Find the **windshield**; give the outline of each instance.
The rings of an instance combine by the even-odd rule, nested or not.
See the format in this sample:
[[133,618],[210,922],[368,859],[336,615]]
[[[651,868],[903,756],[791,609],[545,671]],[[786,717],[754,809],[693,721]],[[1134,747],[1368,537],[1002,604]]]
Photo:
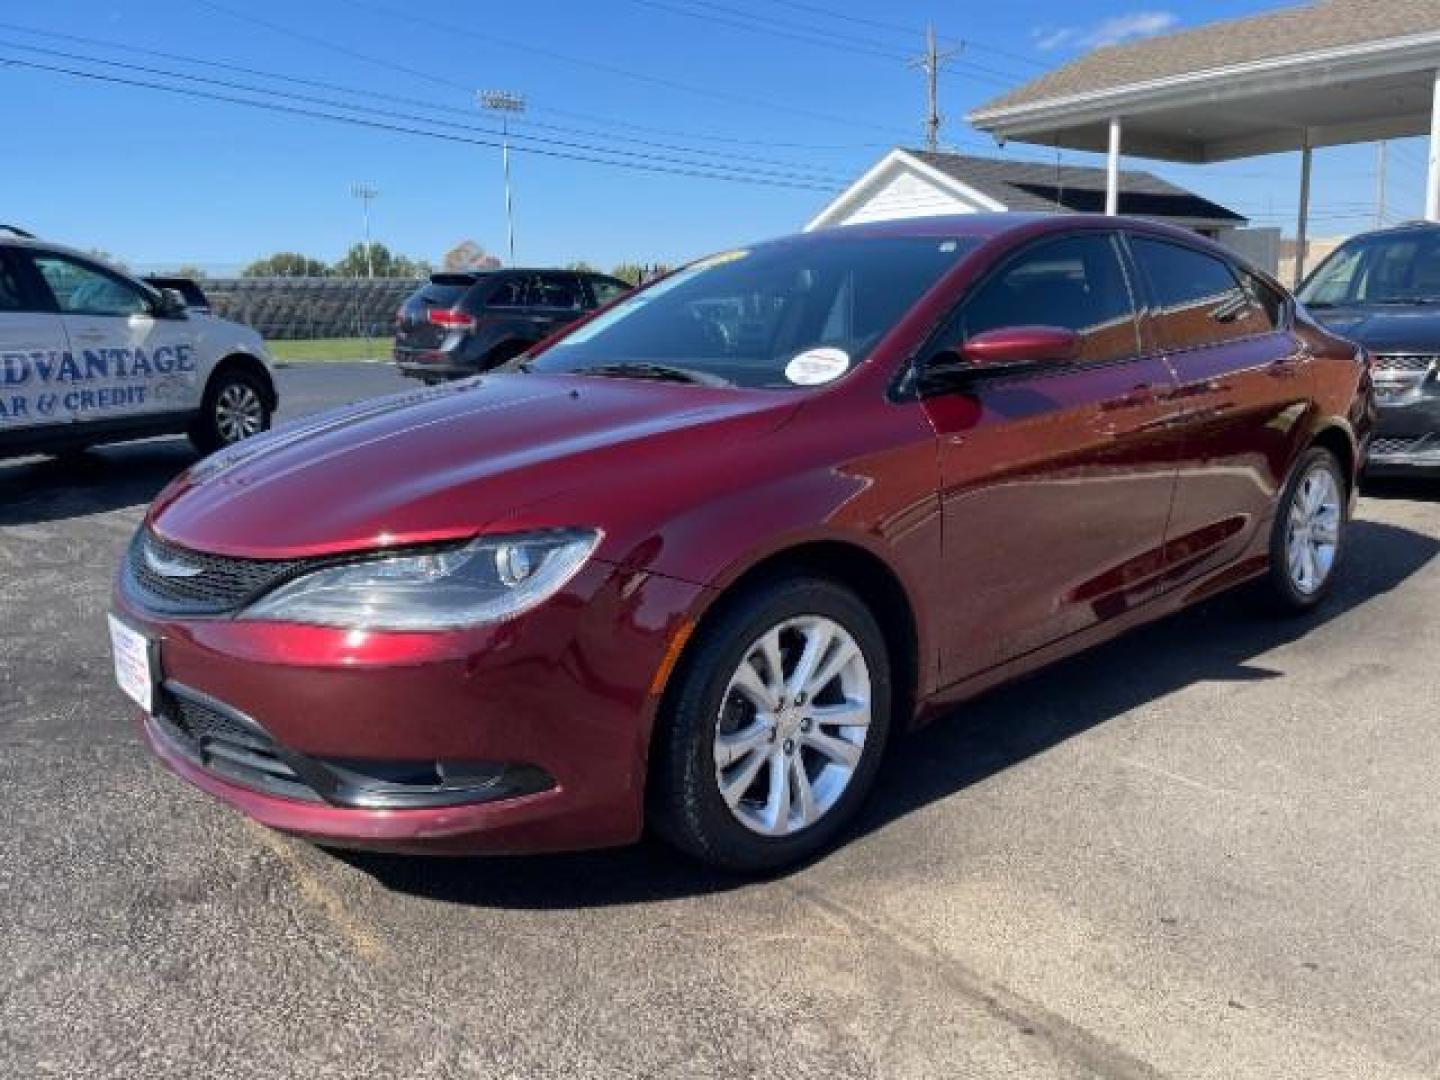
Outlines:
[[1364,236],[1346,242],[1322,264],[1300,291],[1299,299],[1311,308],[1374,304],[1440,303],[1440,230],[1418,229]]
[[973,238],[829,237],[766,244],[700,260],[619,303],[522,366],[527,370],[655,379],[713,385],[792,389],[829,383],[855,368],[908,309],[977,243]]

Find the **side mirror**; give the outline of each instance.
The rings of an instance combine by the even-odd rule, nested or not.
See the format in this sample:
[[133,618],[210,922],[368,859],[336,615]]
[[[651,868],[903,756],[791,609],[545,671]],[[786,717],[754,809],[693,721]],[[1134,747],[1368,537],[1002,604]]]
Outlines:
[[183,319],[188,317],[188,306],[182,294],[176,290],[168,288],[160,289],[160,298],[155,307],[154,315],[159,318],[170,319]]
[[976,367],[998,367],[1024,365],[1072,363],[1080,357],[1082,343],[1080,335],[1069,329],[1038,325],[997,329],[980,333],[969,339],[958,352],[964,361]]
[[1059,327],[1026,326],[996,329],[975,335],[959,348],[947,349],[931,357],[923,369],[921,383],[924,389],[937,392],[967,384],[975,376],[988,372],[1000,372],[1008,369],[1067,364],[1079,359],[1083,342],[1076,332]]

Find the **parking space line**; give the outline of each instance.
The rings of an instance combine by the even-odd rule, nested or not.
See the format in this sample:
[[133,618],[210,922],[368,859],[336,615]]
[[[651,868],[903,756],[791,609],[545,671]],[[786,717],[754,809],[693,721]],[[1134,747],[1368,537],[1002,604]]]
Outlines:
[[1038,1034],[1054,1048],[1089,1070],[1115,1080],[1160,1080],[1162,1074],[1152,1065],[1068,1019],[982,975],[933,942],[897,927],[888,926],[843,902],[822,895],[792,880],[783,885],[801,900],[834,920],[844,921],[870,935],[877,935],[921,962],[933,964],[942,980],[1000,1020],[1027,1034]]
[[348,940],[362,959],[369,961],[379,961],[389,958],[389,949],[370,927],[347,908],[341,898],[307,867],[302,859],[285,839],[266,827],[247,819],[245,824],[260,840],[265,847],[282,861],[290,872],[303,897],[322,913],[339,933]]

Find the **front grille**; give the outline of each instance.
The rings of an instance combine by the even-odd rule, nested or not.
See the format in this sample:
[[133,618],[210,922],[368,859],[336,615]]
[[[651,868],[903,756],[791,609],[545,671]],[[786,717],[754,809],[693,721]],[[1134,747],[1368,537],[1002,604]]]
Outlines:
[[1382,355],[1372,356],[1372,367],[1377,371],[1417,372],[1421,373],[1428,372],[1440,357],[1433,355]]
[[1427,453],[1435,453],[1439,448],[1434,437],[1431,433],[1418,436],[1406,437],[1387,436],[1373,438],[1370,447],[1370,456],[1374,458]]
[[145,607],[172,614],[221,614],[236,610],[308,566],[313,560],[274,560],[237,558],[196,552],[165,542],[148,529],[138,532],[130,547],[126,565],[128,581]]
[[164,686],[163,702],[160,717],[168,732],[197,763],[216,773],[242,785],[266,792],[309,801],[320,801],[318,793],[298,775],[282,755],[276,743],[262,728],[173,683]]

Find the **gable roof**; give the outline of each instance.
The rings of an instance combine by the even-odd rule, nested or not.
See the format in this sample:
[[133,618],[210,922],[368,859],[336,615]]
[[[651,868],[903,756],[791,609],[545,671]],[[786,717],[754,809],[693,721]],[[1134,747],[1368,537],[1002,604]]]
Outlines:
[[1313,4],[1280,10],[1269,14],[1214,23],[1191,30],[1095,50],[980,107],[971,114],[974,119],[1039,102],[1104,91],[1208,71],[1396,39],[1440,31],[1440,5],[1434,0],[1320,0]]
[[[904,149],[905,154],[978,191],[1011,211],[1072,212],[1104,212],[1107,171],[1098,167],[1046,164]],[[1120,174],[1120,213],[1138,216],[1243,224],[1247,219],[1230,209],[1142,170],[1122,170]]]

